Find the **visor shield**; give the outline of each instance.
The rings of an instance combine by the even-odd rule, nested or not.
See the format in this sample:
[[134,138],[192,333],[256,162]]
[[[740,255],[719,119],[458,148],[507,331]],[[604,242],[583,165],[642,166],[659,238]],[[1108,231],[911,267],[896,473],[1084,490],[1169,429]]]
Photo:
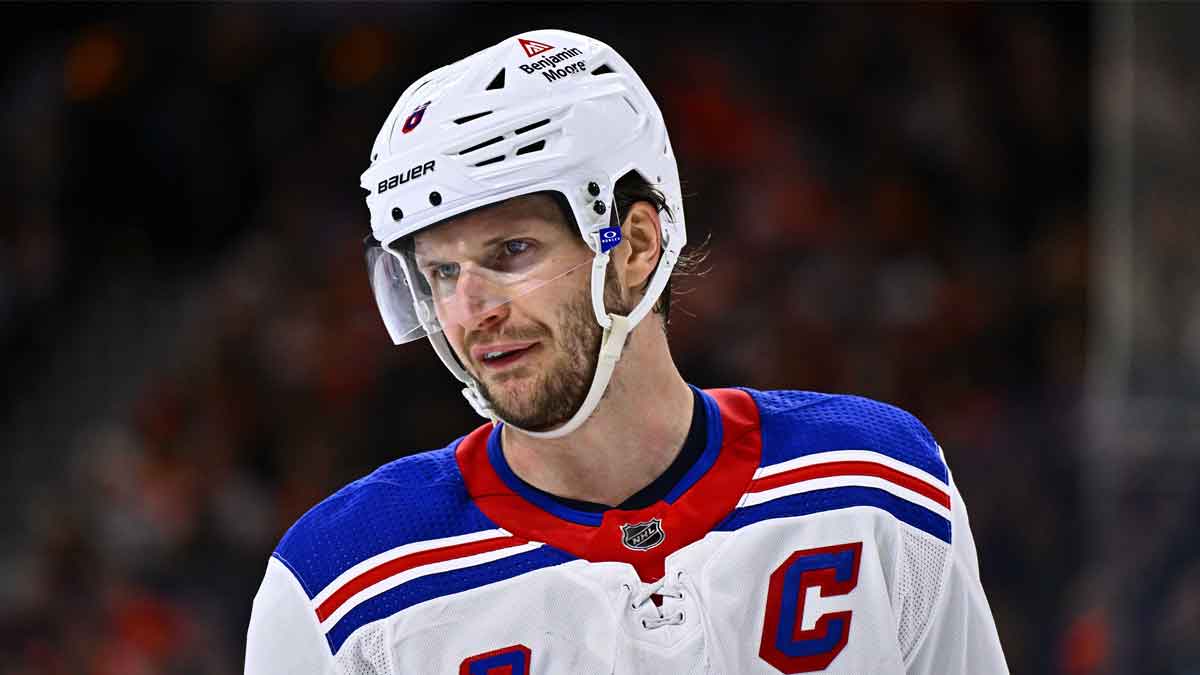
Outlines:
[[590,250],[572,246],[569,251],[550,253],[540,250],[521,250],[525,243],[509,241],[494,245],[476,255],[454,260],[418,260],[411,246],[402,241],[385,248],[369,237],[365,254],[372,290],[388,333],[395,344],[405,344],[458,325],[469,325],[501,307],[578,271],[584,275],[594,256]]

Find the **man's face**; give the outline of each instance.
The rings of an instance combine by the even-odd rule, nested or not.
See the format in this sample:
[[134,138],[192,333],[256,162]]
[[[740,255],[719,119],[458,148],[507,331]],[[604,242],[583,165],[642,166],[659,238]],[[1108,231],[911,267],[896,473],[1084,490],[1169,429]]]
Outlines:
[[601,335],[591,307],[589,284],[592,253],[564,220],[552,197],[533,194],[467,214],[416,235],[414,245],[417,266],[433,290],[439,320],[456,355],[478,382],[499,417],[528,430],[546,430],[566,422],[580,406],[594,376]]

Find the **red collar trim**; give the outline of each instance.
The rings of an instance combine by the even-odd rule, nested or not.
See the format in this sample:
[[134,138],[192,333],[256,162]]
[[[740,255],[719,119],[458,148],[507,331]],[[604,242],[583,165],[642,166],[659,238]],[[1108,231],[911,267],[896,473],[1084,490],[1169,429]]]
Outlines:
[[[604,512],[601,524],[595,527],[570,522],[541,509],[510,489],[496,473],[488,459],[486,445],[493,425],[483,425],[464,438],[456,449],[456,458],[470,495],[482,512],[497,525],[521,538],[542,542],[592,562],[610,561],[625,562],[633,566],[643,580],[651,581],[662,577],[664,559],[675,551],[700,539],[731,512],[747,489],[760,462],[761,436],[757,406],[746,392],[733,389],[706,390],[717,401],[723,432],[723,443],[715,464],[672,504],[661,501],[637,511],[608,510]],[[623,545],[621,526],[652,522],[655,518],[660,519],[664,537],[661,543],[646,551],[633,550]]]

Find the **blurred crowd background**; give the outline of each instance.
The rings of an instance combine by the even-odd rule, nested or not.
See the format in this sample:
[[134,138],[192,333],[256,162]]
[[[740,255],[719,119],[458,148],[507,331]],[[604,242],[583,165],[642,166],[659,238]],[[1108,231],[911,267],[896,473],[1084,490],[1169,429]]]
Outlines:
[[420,74],[525,29],[562,26],[612,43],[638,69],[662,106],[681,164],[691,241],[708,240],[707,273],[678,281],[670,334],[676,358],[692,383],[857,392],[915,412],[941,441],[968,504],[987,591],[1013,673],[1196,673],[1200,646],[1200,470],[1200,221],[1191,156],[1200,145],[1195,8],[1112,5],[497,5],[7,5],[0,10],[2,165],[0,172],[0,442],[6,523],[0,538],[0,673],[239,673],[250,604],[276,540],[300,514],[339,486],[402,454],[441,446],[479,423],[427,345],[391,346],[370,296],[360,244],[369,222],[357,183],[376,132],[400,92]]

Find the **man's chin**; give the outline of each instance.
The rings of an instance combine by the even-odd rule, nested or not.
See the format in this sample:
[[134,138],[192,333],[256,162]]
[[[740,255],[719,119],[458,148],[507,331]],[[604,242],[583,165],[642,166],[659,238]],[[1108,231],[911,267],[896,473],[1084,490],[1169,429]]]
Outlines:
[[555,414],[545,410],[531,410],[519,404],[524,402],[516,402],[498,401],[492,399],[493,411],[505,422],[521,429],[536,432],[548,431],[560,426],[569,420],[570,415]]
[[511,422],[512,425],[522,430],[527,431],[541,433],[550,431],[563,425],[568,419],[557,420],[550,422],[536,420]]
[[495,413],[505,422],[524,430],[539,432],[552,430],[566,423],[578,407],[578,402],[568,410],[560,404],[544,402],[541,406],[534,402],[537,396],[521,387],[508,388],[503,386],[489,387],[485,393]]

